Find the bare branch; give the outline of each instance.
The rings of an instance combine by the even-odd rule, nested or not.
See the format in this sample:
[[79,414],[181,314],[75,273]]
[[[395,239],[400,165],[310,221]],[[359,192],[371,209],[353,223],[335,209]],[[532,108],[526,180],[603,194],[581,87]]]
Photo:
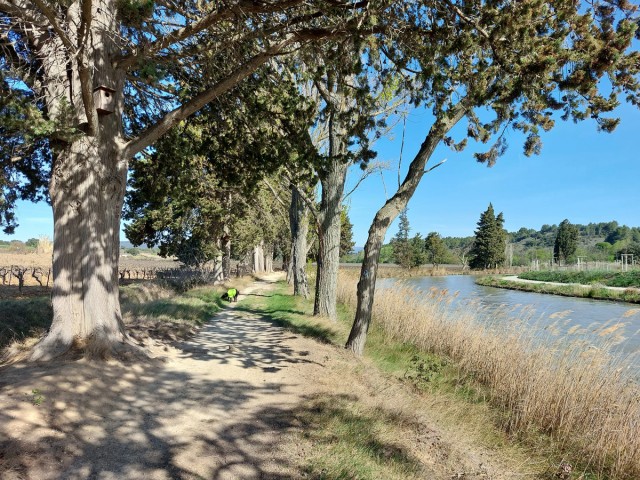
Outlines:
[[363,181],[376,172],[384,170],[384,164],[380,163],[376,163],[376,164],[368,166],[366,170],[363,171],[360,177],[352,189],[347,193],[342,196],[342,201],[344,201],[361,185]]
[[431,171],[445,163],[448,160],[445,158],[437,164],[425,170],[424,171],[425,174],[431,172]]

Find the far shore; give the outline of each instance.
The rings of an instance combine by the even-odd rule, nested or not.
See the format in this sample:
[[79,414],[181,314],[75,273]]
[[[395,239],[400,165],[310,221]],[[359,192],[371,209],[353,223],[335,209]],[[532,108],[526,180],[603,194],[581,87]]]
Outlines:
[[636,288],[632,288],[612,287],[600,285],[586,285],[571,283],[545,282],[521,279],[514,275],[492,275],[477,278],[476,283],[480,285],[530,292],[572,297],[616,301],[631,303],[640,303],[640,289]]

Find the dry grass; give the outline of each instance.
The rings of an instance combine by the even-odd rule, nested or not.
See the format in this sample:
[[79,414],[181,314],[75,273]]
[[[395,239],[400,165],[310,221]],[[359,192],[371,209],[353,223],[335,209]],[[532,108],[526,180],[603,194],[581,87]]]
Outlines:
[[[489,400],[504,412],[504,428],[513,435],[542,433],[551,436],[564,451],[582,467],[611,478],[622,479],[640,479],[640,388],[633,376],[630,360],[617,359],[608,353],[607,341],[619,333],[617,328],[603,327],[597,333],[602,344],[595,346],[592,338],[577,333],[553,340],[552,334],[527,325],[525,319],[515,321],[505,318],[491,325],[481,321],[471,305],[454,308],[449,293],[433,290],[427,294],[404,287],[392,291],[377,291],[374,309],[375,321],[391,339],[413,343],[423,350],[450,358],[464,373],[486,389]],[[355,277],[342,274],[339,289],[339,300],[349,305],[356,305]]]

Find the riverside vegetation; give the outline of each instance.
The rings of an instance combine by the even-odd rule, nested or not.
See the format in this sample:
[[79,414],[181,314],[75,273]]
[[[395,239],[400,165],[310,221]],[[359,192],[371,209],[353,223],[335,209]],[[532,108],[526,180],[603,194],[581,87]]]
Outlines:
[[[615,359],[607,353],[607,347],[621,331],[621,325],[603,325],[596,332],[599,343],[595,344],[577,327],[571,328],[567,336],[555,337],[551,330],[540,332],[520,321],[504,318],[505,322],[488,325],[479,320],[474,305],[456,307],[447,291],[432,290],[426,294],[406,287],[380,291],[377,295],[367,354],[381,370],[402,379],[425,395],[425,403],[435,410],[446,404],[452,424],[467,423],[486,444],[514,450],[514,455],[529,455],[535,478],[635,479],[640,477],[640,439],[636,434],[640,419],[640,390],[629,367],[631,359]],[[413,478],[414,466],[402,456],[390,455],[376,446],[377,435],[400,435],[403,426],[354,400],[345,398],[340,405],[317,405],[303,420],[313,427],[308,433],[316,447],[309,454],[309,473],[322,473],[322,478],[339,478],[346,465],[361,478]],[[148,336],[172,339],[188,336],[220,308],[220,290],[212,287],[199,287],[179,295],[167,288],[152,284],[125,286],[121,291],[128,328],[139,342],[148,342]],[[277,295],[256,298],[251,301],[278,324],[326,342],[342,344],[355,303],[355,275],[342,271],[339,285],[340,321],[332,322],[303,314],[310,308],[310,302],[287,295],[284,283]],[[25,299],[2,305],[5,311],[14,311],[34,326],[51,315],[47,299]],[[27,329],[20,334],[22,341],[12,347],[20,349],[30,342]],[[629,317],[640,313],[640,308],[627,312]],[[344,415],[331,415],[339,406]]]
[[506,278],[499,276],[486,276],[475,279],[477,284],[487,286],[540,293],[575,297],[628,302],[633,303],[640,303],[640,271],[636,270],[629,272],[609,272],[605,271],[579,272],[527,272],[517,275],[520,279],[554,283],[543,283],[521,282],[514,278]]
[[[433,385],[444,365],[449,365],[459,376],[458,392],[467,392],[470,401],[486,401],[497,409],[499,423],[512,437],[535,443],[542,437],[553,443],[555,452],[585,472],[584,478],[640,479],[640,439],[637,434],[637,427],[640,423],[640,389],[631,367],[633,359],[610,356],[608,348],[622,329],[622,324],[604,325],[596,330],[598,342],[586,336],[588,332],[578,327],[571,327],[567,336],[554,337],[552,330],[538,331],[526,325],[525,320],[499,319],[492,325],[482,322],[475,313],[474,305],[453,307],[448,292],[431,291],[426,300],[424,293],[405,287],[377,291],[374,309],[375,324],[382,330],[385,341],[413,345],[427,356],[429,367],[418,372],[426,384]],[[340,281],[339,300],[352,308],[356,300],[355,277],[343,274]],[[630,309],[628,316],[640,314],[640,309]]]

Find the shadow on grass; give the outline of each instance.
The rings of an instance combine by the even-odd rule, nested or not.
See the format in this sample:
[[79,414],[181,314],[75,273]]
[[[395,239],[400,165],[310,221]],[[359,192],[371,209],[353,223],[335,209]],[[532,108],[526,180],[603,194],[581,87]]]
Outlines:
[[435,478],[425,465],[408,450],[407,446],[390,438],[402,438],[398,428],[408,428],[422,437],[435,436],[434,432],[414,420],[396,412],[388,411],[382,408],[364,408],[356,395],[333,395],[323,394],[309,397],[295,413],[300,423],[304,437],[311,441],[314,446],[314,451],[305,468],[305,473],[312,478],[324,479],[345,478]]
[[26,298],[0,300],[0,349],[3,348],[14,340],[21,340],[29,336],[38,334],[47,329],[51,324],[53,313],[49,296],[39,296]]
[[[293,308],[282,308],[270,301],[269,305],[257,309],[249,305],[239,305],[236,310],[254,314],[259,313],[262,320],[297,334],[307,337],[313,338],[323,343],[330,344],[335,342],[336,338],[336,331],[321,325],[310,324],[306,317],[306,313],[300,310]],[[269,297],[279,304],[292,301],[292,297],[287,295],[274,294]]]

